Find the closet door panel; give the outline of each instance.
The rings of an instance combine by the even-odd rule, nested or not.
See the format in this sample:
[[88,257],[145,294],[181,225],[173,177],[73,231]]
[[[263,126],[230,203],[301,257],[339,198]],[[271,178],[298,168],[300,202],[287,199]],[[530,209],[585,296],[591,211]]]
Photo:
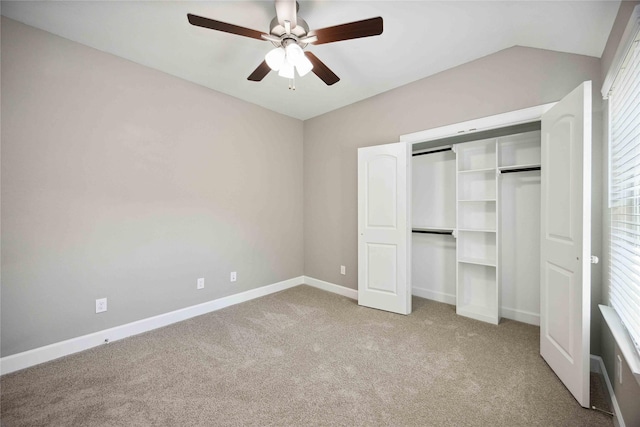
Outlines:
[[575,216],[576,207],[581,206],[577,199],[581,195],[575,190],[576,178],[579,178],[581,166],[571,159],[577,156],[576,150],[581,151],[575,136],[575,117],[565,116],[558,119],[546,134],[547,139],[546,144],[545,162],[548,185],[553,186],[545,192],[546,203],[554,209],[546,209],[544,213],[546,226],[545,239],[554,241],[571,252],[576,241],[576,233],[579,229]]
[[397,143],[358,149],[358,301],[360,305],[408,315],[411,311],[410,266],[410,236],[411,182],[409,178],[411,169],[410,151],[406,143]]
[[395,156],[387,154],[381,154],[368,160],[365,166],[366,170],[366,175],[364,183],[366,190],[366,222],[365,227],[370,230],[377,229],[397,229],[397,195],[398,191],[397,186],[398,160]]
[[591,82],[585,82],[545,114],[542,119],[541,241],[541,322],[540,341],[541,355],[583,407],[589,407],[590,299],[591,183]]

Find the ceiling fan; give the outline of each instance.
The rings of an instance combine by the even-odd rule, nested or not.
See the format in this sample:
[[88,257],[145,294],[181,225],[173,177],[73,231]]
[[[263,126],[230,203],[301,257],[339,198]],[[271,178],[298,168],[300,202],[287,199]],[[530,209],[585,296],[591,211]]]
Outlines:
[[[329,86],[339,82],[340,78],[312,53],[304,50],[309,44],[317,45],[365,37],[380,35],[383,31],[383,21],[381,17],[372,18],[310,31],[307,23],[301,18],[297,16],[299,5],[296,0],[275,0],[276,17],[271,21],[269,35],[259,31],[191,14],[187,15],[189,23],[195,26],[216,30],[260,40],[270,41],[275,47],[266,54],[265,59],[247,78],[251,81],[261,81],[271,70],[277,71],[280,76],[293,80],[296,70],[299,76],[305,76],[310,70]],[[296,89],[290,84],[290,88]]]

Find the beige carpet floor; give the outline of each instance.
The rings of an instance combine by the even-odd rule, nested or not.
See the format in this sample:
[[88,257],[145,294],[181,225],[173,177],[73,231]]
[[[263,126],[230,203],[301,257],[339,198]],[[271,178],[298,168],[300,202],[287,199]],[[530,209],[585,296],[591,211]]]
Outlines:
[[356,306],[356,301],[306,286],[298,287],[1,377],[1,426],[267,426],[337,425],[352,426],[612,426],[610,416],[580,407],[538,354],[539,328],[507,320],[495,326],[457,316],[451,306],[414,297],[414,312],[408,317]]

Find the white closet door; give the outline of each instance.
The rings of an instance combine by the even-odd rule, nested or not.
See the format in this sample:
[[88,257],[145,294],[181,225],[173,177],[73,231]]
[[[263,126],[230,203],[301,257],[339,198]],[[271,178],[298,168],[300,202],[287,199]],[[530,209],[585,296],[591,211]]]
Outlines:
[[408,143],[397,143],[378,146],[359,148],[358,155],[358,300],[359,305],[408,315],[411,311],[410,250],[410,214],[411,210],[410,201],[411,190],[410,169],[411,149]]
[[542,116],[541,227],[541,316],[540,347],[541,355],[577,400],[584,407],[589,407],[590,298],[591,156],[591,82],[585,82]]

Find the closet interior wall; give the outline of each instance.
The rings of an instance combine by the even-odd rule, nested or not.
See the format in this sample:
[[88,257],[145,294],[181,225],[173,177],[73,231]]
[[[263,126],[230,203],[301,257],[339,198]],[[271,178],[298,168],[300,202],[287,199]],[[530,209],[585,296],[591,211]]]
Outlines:
[[[451,304],[456,304],[456,242],[451,232],[456,228],[456,205],[455,200],[456,176],[455,153],[450,150],[412,156],[412,221],[413,225],[412,242],[412,293],[417,296]],[[422,233],[417,230],[440,231],[447,234]]]
[[[500,222],[499,220],[501,301],[501,313],[502,317],[539,325],[540,303],[540,256],[541,174],[539,170],[523,171],[509,173],[501,173],[499,180]],[[540,163],[540,131],[511,136],[499,142],[498,151],[498,164],[507,167],[521,165],[535,165]]]
[[[497,174],[498,186],[498,252],[497,273],[498,280],[496,292],[500,292],[499,316],[539,325],[540,295],[540,170],[527,170],[510,173],[505,172],[518,166],[534,166],[540,162],[540,138],[539,123],[533,129],[514,134],[504,135],[504,130],[495,138],[496,150],[495,169],[503,172]],[[427,150],[415,143],[412,165],[412,290],[414,295],[450,304],[456,304],[456,270],[458,261],[457,250],[460,243],[457,220],[456,181],[456,153],[452,150],[442,151],[442,144],[449,143],[451,139],[432,143]],[[466,212],[465,219],[473,223],[476,219]]]

